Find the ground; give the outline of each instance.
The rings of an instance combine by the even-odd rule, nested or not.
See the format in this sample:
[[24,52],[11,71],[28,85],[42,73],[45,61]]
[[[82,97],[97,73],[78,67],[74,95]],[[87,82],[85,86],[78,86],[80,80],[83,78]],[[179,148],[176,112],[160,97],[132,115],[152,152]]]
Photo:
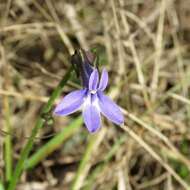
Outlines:
[[[6,190],[14,175],[16,165],[38,119],[41,115],[43,122],[43,126],[34,139],[34,144],[25,163],[23,172],[16,186],[17,190],[65,190],[70,189],[97,190],[140,190],[177,190],[188,189],[190,184],[190,99],[190,0],[84,0],[1,0],[0,5],[0,134],[0,184],[4,184]],[[117,126],[102,117],[102,128],[95,134],[89,134],[80,117],[80,112],[64,117],[57,117],[52,114],[52,110],[61,97],[58,96],[51,110],[44,114],[40,114],[43,107],[71,66],[70,57],[76,49],[94,50],[99,57],[99,71],[106,67],[109,72],[109,85],[106,93],[120,106],[125,117],[125,125]],[[80,82],[73,72],[62,91],[61,96],[65,96],[69,92],[75,89],[81,88]]]

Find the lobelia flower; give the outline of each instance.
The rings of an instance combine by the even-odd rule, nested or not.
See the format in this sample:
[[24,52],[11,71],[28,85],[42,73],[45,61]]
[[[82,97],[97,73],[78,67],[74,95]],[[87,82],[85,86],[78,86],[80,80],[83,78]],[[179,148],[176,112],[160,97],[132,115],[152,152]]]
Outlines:
[[101,126],[101,117],[100,115],[101,113],[115,124],[120,125],[124,122],[124,118],[120,109],[108,96],[104,95],[103,91],[104,91],[107,86],[108,82],[108,74],[106,70],[107,69],[103,69],[100,80],[99,79],[99,75],[98,70],[93,68],[92,71],[87,73],[90,76],[85,79],[85,83],[83,83],[84,88],[83,89],[74,91],[65,96],[61,101],[56,107],[54,111],[54,114],[61,116],[65,116],[70,114],[76,111],[81,109],[84,120],[84,122],[88,130],[88,131],[92,133],[97,131]]

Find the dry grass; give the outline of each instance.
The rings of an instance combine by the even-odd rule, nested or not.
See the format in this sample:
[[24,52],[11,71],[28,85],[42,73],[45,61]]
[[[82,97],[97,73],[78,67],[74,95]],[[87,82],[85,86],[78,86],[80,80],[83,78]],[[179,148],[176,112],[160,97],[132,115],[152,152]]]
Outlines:
[[[0,122],[0,127],[2,131],[0,137],[0,178],[4,177],[3,145],[7,139],[6,134],[13,140],[14,153],[12,158],[15,162],[19,157],[19,153],[31,132],[42,105],[46,102],[51,93],[69,67],[69,56],[79,47],[86,49],[93,47],[97,47],[100,57],[100,66],[108,68],[110,76],[110,96],[115,99],[122,108],[126,118],[125,126],[114,126],[104,119],[104,130],[100,132],[97,149],[92,153],[93,157],[88,162],[81,174],[81,182],[76,189],[93,189],[106,190],[110,189],[127,190],[175,190],[188,189],[190,184],[190,131],[189,127],[190,121],[190,41],[190,2],[183,0],[106,0],[95,1],[91,0],[66,1],[56,0],[5,0],[0,2]],[[78,164],[86,150],[87,140],[92,137],[87,133],[85,128],[81,128],[74,136],[69,138],[64,144],[36,167],[30,171],[24,173],[18,186],[18,190],[70,189],[73,178],[78,168]],[[56,118],[54,124],[43,129],[41,136],[58,133],[75,115],[70,117]],[[74,79],[64,89],[65,94],[78,86],[78,81]],[[34,150],[46,143],[50,139],[37,139]],[[108,159],[111,150],[113,155]]]

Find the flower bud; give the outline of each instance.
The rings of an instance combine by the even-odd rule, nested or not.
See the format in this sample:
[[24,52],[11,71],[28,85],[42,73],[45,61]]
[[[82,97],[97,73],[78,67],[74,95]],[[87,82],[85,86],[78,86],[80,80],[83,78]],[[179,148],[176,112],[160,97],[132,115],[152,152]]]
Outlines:
[[74,55],[71,56],[71,62],[74,68],[78,78],[79,77],[80,77],[82,81],[82,85],[87,88],[88,88],[89,80],[91,74],[95,68],[94,63],[95,59],[95,55],[91,52],[80,49],[75,51]]

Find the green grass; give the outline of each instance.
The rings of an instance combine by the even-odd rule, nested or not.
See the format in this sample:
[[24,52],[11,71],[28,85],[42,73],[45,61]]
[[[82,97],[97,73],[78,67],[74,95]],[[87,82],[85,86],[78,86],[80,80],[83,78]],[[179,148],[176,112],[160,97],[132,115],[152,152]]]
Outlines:
[[[19,179],[24,169],[24,166],[31,150],[33,146],[35,138],[39,131],[43,126],[45,122],[45,120],[40,116],[37,121],[36,124],[31,133],[31,135],[28,140],[21,153],[20,152],[20,157],[16,165],[15,170],[8,186],[7,190],[14,190]],[[45,114],[51,111],[52,108],[57,97],[59,97],[63,89],[63,88],[69,79],[71,75],[73,68],[71,67],[61,81],[52,94],[47,103],[44,107],[42,111],[41,115]]]

